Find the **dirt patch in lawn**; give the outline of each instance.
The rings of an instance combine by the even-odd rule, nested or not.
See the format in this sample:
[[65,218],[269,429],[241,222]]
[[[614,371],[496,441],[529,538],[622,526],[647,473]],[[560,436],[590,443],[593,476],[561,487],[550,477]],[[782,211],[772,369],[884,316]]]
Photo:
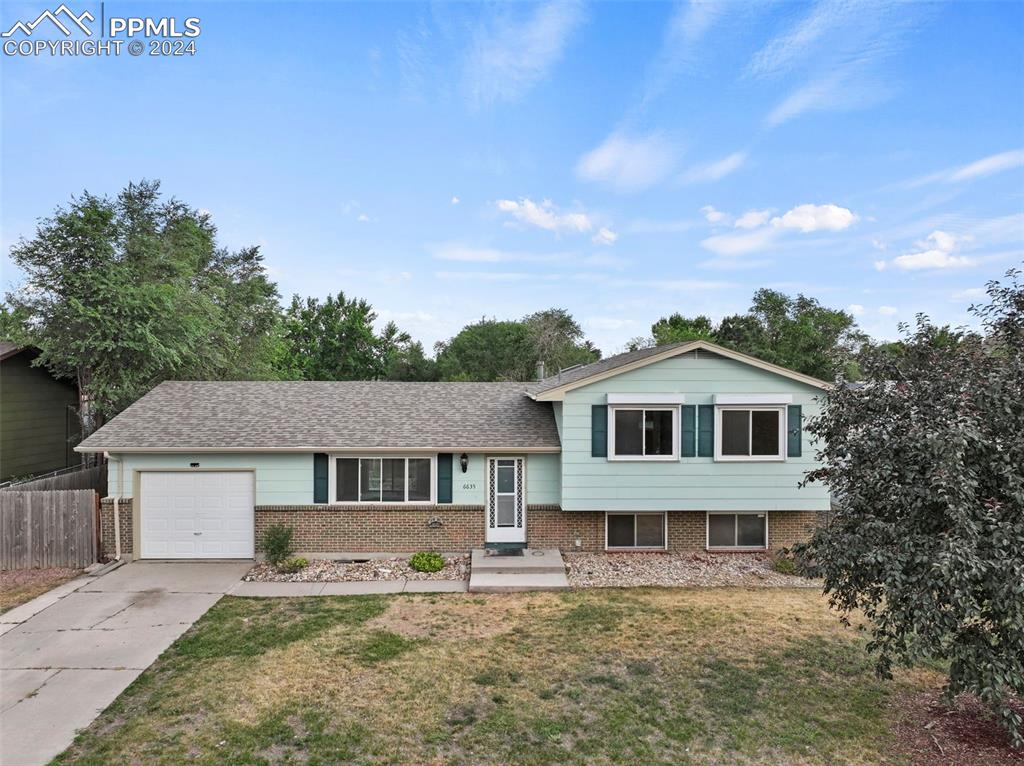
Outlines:
[[464,598],[443,600],[429,597],[406,598],[393,601],[384,613],[367,623],[367,627],[389,630],[404,636],[416,638],[431,638],[448,641],[470,639],[488,639],[509,632],[516,623],[525,607],[523,601],[499,596],[476,596]]
[[28,601],[81,574],[83,570],[68,568],[40,568],[36,569],[9,570],[0,572],[0,614]]
[[[1011,748],[1006,731],[1001,728],[988,707],[974,695],[965,694],[958,697],[952,707],[948,707],[934,690],[903,694],[894,703],[901,714],[896,726],[897,738],[901,749],[914,766],[975,766],[982,763],[988,766],[1019,766],[1024,763],[1024,751]],[[1020,714],[1024,716],[1024,703],[1018,702],[1014,705]]]

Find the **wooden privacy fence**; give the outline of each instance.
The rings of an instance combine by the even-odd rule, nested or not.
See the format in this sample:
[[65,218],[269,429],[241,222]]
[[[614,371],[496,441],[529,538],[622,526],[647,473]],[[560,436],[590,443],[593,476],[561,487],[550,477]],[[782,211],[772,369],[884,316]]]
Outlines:
[[74,489],[94,489],[102,496],[106,496],[107,470],[106,463],[94,466],[60,470],[39,478],[18,483],[9,484],[0,488],[3,491],[69,490]]
[[57,567],[83,568],[97,561],[96,521],[97,513],[97,494],[92,490],[26,491],[0,490],[0,570]]

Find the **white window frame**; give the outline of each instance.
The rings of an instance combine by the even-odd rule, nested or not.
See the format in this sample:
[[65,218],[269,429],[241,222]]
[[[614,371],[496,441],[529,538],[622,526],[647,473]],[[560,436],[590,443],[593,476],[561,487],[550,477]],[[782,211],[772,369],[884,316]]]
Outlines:
[[[786,406],[740,405],[715,405],[715,443],[714,458],[716,462],[784,462],[787,458],[787,424],[786,420],[787,410]],[[722,414],[726,411],[766,411],[778,413],[778,452],[774,455],[722,455],[724,436],[722,425]],[[752,431],[753,417],[751,415],[748,425],[748,450],[752,443]]]
[[[705,529],[706,534],[705,547],[707,551],[764,551],[769,549],[769,523],[767,511],[726,511],[712,512],[706,512]],[[765,542],[763,546],[743,546],[734,544],[729,546],[710,546],[710,516],[734,516],[734,540],[738,540],[738,516],[764,515],[764,538]]]
[[[437,482],[437,454],[341,454],[329,454],[329,504],[348,507],[374,505],[385,506],[389,505],[428,506],[436,504]],[[337,459],[375,460],[394,459],[405,459],[404,494],[408,499],[409,459],[430,459],[430,499],[411,501],[407,499],[399,501],[368,500],[344,501],[337,500]],[[358,478],[357,497],[362,495],[362,473],[360,464],[358,471]]]
[[[607,457],[608,461],[641,461],[678,462],[680,450],[680,406],[648,405],[608,405],[608,432]],[[644,413],[644,422],[647,411],[666,411],[672,413],[672,453],[668,455],[617,455],[615,451],[615,413],[619,411],[640,411]],[[646,450],[646,439],[642,438],[643,449]]]
[[[606,551],[662,551],[667,550],[668,542],[668,512],[660,511],[647,512],[643,511],[606,511],[604,526],[604,546]],[[636,539],[636,517],[641,515],[661,515],[663,520],[663,544],[659,546],[610,546],[608,542],[608,516],[634,516],[634,543]]]

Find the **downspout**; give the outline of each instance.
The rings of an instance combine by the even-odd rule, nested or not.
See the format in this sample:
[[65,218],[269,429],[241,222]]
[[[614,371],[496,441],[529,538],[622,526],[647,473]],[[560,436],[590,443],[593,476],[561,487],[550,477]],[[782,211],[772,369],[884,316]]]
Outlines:
[[117,462],[117,483],[113,499],[113,503],[115,550],[115,561],[121,561],[122,555],[119,516],[119,502],[123,485],[123,462],[121,458],[114,458],[108,454],[108,461],[113,460]]

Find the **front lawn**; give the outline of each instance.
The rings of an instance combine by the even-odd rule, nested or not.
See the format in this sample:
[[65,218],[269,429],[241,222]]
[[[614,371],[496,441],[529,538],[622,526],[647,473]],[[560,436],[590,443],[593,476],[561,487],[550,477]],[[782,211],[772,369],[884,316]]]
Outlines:
[[153,763],[592,764],[902,764],[893,734],[898,715],[893,700],[939,687],[940,675],[920,670],[887,684],[875,678],[859,632],[842,627],[817,592],[793,589],[667,589],[576,592],[483,597],[470,595],[260,599],[224,598],[128,689],[56,762],[64,764]]

